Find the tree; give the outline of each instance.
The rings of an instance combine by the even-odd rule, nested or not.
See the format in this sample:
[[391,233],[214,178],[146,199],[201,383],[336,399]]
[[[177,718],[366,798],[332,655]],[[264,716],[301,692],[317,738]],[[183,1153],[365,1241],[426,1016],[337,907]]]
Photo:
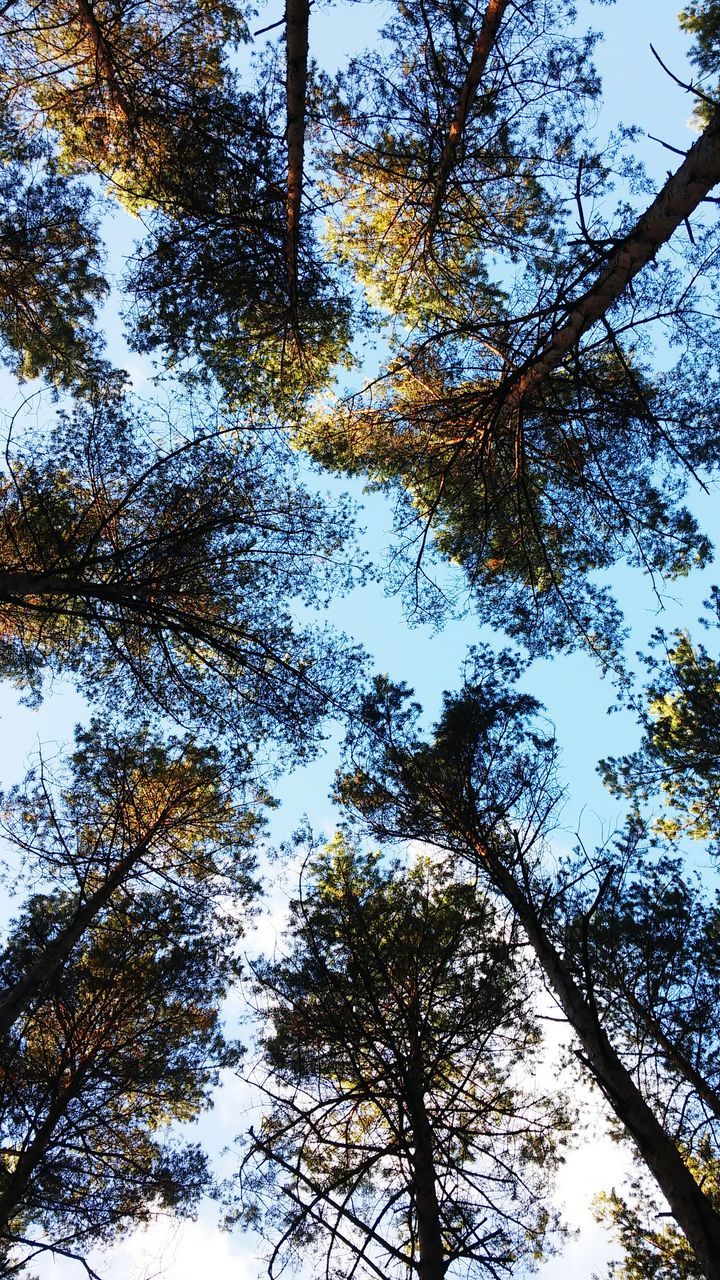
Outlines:
[[415,0],[398,7],[383,30],[381,46],[353,59],[333,84],[324,83],[331,146],[326,181],[337,206],[330,227],[332,248],[352,269],[372,301],[393,320],[393,355],[426,341],[474,334],[476,328],[504,320],[508,300],[503,279],[490,269],[491,259],[531,261],[561,236],[563,217],[550,182],[574,182],[578,148],[586,141],[583,113],[600,91],[591,60],[594,38],[572,39],[564,31],[572,22],[571,7],[563,2],[511,5],[476,3],[458,6],[439,0]]
[[[646,659],[652,675],[644,700],[635,702],[643,732],[639,750],[624,757],[600,763],[605,781],[616,794],[623,794],[637,804],[655,801],[660,793],[669,810],[655,825],[672,840],[683,833],[709,842],[716,853],[720,828],[720,793],[718,779],[718,730],[720,723],[719,664],[704,645],[694,643],[687,632],[679,631],[669,638],[660,630],[654,635],[655,647],[663,650],[659,659],[652,654]],[[720,618],[720,593],[714,587],[708,605],[711,619]]]
[[165,181],[176,174],[175,147],[178,136],[202,122],[202,96],[224,78],[228,50],[248,36],[244,18],[232,0],[211,6],[200,0],[182,0],[109,3],[105,0],[55,0],[40,13],[34,4],[15,0],[2,9],[2,88],[23,122],[51,129],[59,139],[62,164],[72,172],[100,171],[120,198],[131,210],[156,201]]
[[705,83],[705,93],[700,86],[694,86],[696,97],[696,116],[700,122],[707,123],[716,105],[716,94],[717,58],[720,28],[720,16],[718,9],[717,0],[691,0],[690,5],[679,14],[679,21],[682,28],[697,37],[690,57],[701,73],[701,84]]
[[[538,651],[584,643],[607,659],[620,645],[620,620],[612,598],[587,576],[626,558],[651,574],[674,576],[707,557],[707,545],[681,501],[688,476],[717,463],[717,439],[706,396],[708,372],[717,368],[717,331],[700,316],[712,274],[718,225],[704,203],[720,177],[719,116],[710,113],[704,132],[644,211],[627,202],[609,217],[603,205],[618,157],[601,162],[584,123],[598,89],[590,59],[592,41],[580,49],[554,32],[562,6],[516,6],[494,32],[453,171],[428,251],[424,230],[436,217],[436,180],[446,181],[438,150],[466,86],[478,18],[469,10],[422,3],[407,7],[386,34],[393,46],[381,64],[357,65],[338,106],[337,182],[350,187],[335,237],[346,260],[357,259],[357,277],[398,322],[383,376],[302,427],[299,438],[322,463],[398,493],[407,575],[419,582],[431,533],[441,553],[464,566],[483,619],[519,635]],[[663,331],[681,354],[675,369],[659,374],[653,364],[650,335]],[[579,227],[570,227],[564,207],[573,201]]]
[[[609,591],[588,578],[624,558],[656,576],[675,576],[706,560],[709,545],[681,500],[689,477],[716,463],[717,438],[705,408],[707,370],[717,366],[717,335],[704,316],[703,293],[714,267],[716,228],[700,209],[719,177],[716,116],[653,201],[643,211],[624,203],[612,218],[600,206],[623,156],[600,160],[585,121],[600,89],[591,61],[593,37],[578,41],[561,34],[570,14],[563,3],[463,9],[421,0],[401,10],[385,31],[388,54],[355,61],[335,86],[324,85],[335,175],[326,191],[340,209],[330,247],[395,321],[392,360],[371,391],[302,422],[296,438],[325,466],[368,475],[373,483],[398,491],[409,574],[420,586],[431,532],[441,554],[462,564],[484,617],[541,649],[587,645],[605,661],[614,661],[622,641],[622,620]],[[317,390],[348,343],[348,306],[308,237],[298,260],[307,64],[307,13],[287,13],[287,79],[289,182],[283,229],[278,182],[283,157],[272,155],[278,108],[247,98],[226,133],[249,151],[219,163],[235,192],[253,192],[247,214],[236,221],[243,197],[222,201],[234,214],[217,216],[211,198],[186,221],[162,221],[135,274],[140,346],[165,345],[172,358],[190,359],[193,347],[231,396],[248,391],[295,418],[296,393]],[[645,353],[652,325],[668,327],[682,354],[675,370],[659,376]],[[712,22],[704,11],[685,20],[709,54]],[[290,314],[280,302],[287,254],[292,258]],[[680,277],[669,257],[657,258],[669,240],[688,266]],[[302,336],[302,361],[288,353],[290,331]],[[576,200],[580,235],[568,222],[565,205]]]
[[283,104],[278,91],[276,63],[268,57],[258,66],[256,87],[248,93],[229,83],[206,99],[204,122],[178,141],[178,180],[145,218],[148,234],[139,245],[126,275],[132,343],[141,351],[162,350],[174,369],[193,380],[216,379],[232,405],[241,410],[292,416],[298,401],[326,387],[332,367],[345,359],[352,336],[350,306],[314,242],[313,231],[300,223],[301,172],[288,207],[280,184],[287,160],[282,146]]
[[9,855],[19,855],[25,879],[51,888],[30,894],[0,956],[0,1243],[4,1274],[12,1274],[45,1248],[82,1260],[83,1250],[167,1209],[188,1214],[210,1182],[206,1158],[197,1144],[183,1145],[166,1132],[170,1123],[188,1122],[207,1106],[221,1067],[237,1063],[238,1049],[224,1039],[219,1006],[238,970],[237,948],[257,886],[253,876],[261,797],[254,788],[248,803],[239,791],[248,760],[231,765],[216,749],[201,748],[188,738],[166,742],[141,732],[119,734],[96,722],[76,733],[76,752],[55,779],[44,763],[7,797],[3,832]]
[[[220,1067],[236,1061],[238,1052],[223,1039],[219,1021],[219,1004],[232,971],[232,938],[214,928],[192,902],[167,887],[130,895],[120,891],[86,929],[80,943],[46,987],[42,1000],[25,1009],[2,1047],[0,1095],[0,1241],[2,1275],[16,1274],[43,1250],[81,1259],[84,1250],[164,1211],[189,1214],[210,1180],[205,1158],[197,1145],[178,1142],[166,1133],[171,1122],[192,1120],[207,1104]],[[31,951],[46,949],[74,916],[74,896],[57,891],[30,898],[12,932],[0,963],[5,983]]]
[[[720,1083],[717,1011],[720,992],[717,939],[720,918],[717,892],[713,900],[704,889],[699,876],[687,873],[680,858],[661,851],[651,859],[638,845],[637,827],[615,857],[602,859],[602,892],[598,890],[592,916],[581,906],[577,918],[576,963],[605,1026],[622,1047],[623,1057],[666,1130],[673,1136],[699,1186],[716,1209],[720,1209],[717,1172],[720,1147]],[[642,1170],[627,1190],[600,1198],[600,1216],[611,1223],[625,1250],[625,1260],[612,1271],[627,1280],[642,1276],[701,1277],[703,1269],[684,1235],[667,1219]]]
[[428,245],[436,230],[449,179],[470,115],[475,98],[480,88],[484,73],[501,25],[504,21],[509,7],[508,0],[490,0],[483,16],[459,97],[456,111],[449,128],[437,169],[431,203],[425,230],[425,240]]
[[299,355],[302,350],[302,338],[299,327],[297,295],[298,291],[298,254],[300,242],[300,224],[302,204],[307,86],[308,73],[310,0],[286,0],[285,12],[287,125],[286,130],[287,157],[286,238],[286,253],[291,314]]
[[[256,889],[252,875],[262,793],[254,795],[254,803],[243,803],[232,785],[230,763],[215,749],[198,747],[190,736],[165,742],[144,731],[120,733],[93,721],[87,729],[76,729],[76,751],[56,780],[43,765],[8,795],[2,833],[11,851],[44,882],[62,887],[60,925],[54,935],[44,929],[45,946],[12,944],[13,965],[4,964],[4,983],[0,992],[0,1032],[5,1033],[29,1011],[37,1011],[98,918],[106,918],[119,897],[129,905],[143,886],[173,884],[179,900],[189,897],[211,912],[213,901],[223,895],[243,907]],[[249,764],[245,761],[235,765],[236,774]]]
[[39,139],[24,137],[3,101],[0,111],[0,155],[3,161],[0,182],[0,233],[3,247],[0,263],[0,348],[4,362],[21,378],[45,377],[53,384],[80,391],[111,375],[100,354],[101,342],[96,327],[96,310],[108,291],[102,269],[103,253],[98,231],[95,200],[88,186],[60,174],[50,147]]
[[718,900],[707,893],[698,874],[689,874],[680,858],[658,850],[650,856],[633,827],[614,855],[603,858],[604,887],[590,921],[582,924],[582,908],[578,913],[584,956],[595,1002],[602,1011],[606,1026],[618,1030],[627,1060],[634,1060],[634,1071],[643,1084],[645,1096],[653,1098],[666,1126],[689,1153],[709,1142],[717,1146],[720,1111],[716,1009],[719,995],[720,971],[717,958]]
[[[720,1208],[689,1165],[675,1130],[666,1123],[656,1095],[634,1074],[635,1052],[631,1047],[632,1066],[625,1059],[627,1036],[605,1013],[595,987],[603,978],[593,970],[588,932],[617,869],[602,859],[585,869],[583,901],[578,902],[576,869],[556,879],[543,867],[542,844],[560,795],[554,779],[554,743],[535,720],[539,704],[512,688],[513,664],[507,657],[495,668],[489,653],[482,654],[460,695],[448,699],[430,743],[417,730],[417,707],[408,704],[406,690],[381,682],[365,709],[365,727],[350,744],[352,768],[340,782],[340,793],[346,803],[361,813],[376,836],[386,839],[421,840],[463,860],[510,907],[527,938],[547,982],[579,1042],[579,1056],[668,1203],[670,1211],[686,1237],[704,1277],[717,1277],[720,1254]],[[667,1056],[667,1050],[658,1039],[654,1061]],[[690,1075],[682,1087],[697,1087]],[[708,1033],[713,1046],[715,1026]]]
[[290,601],[316,604],[332,587],[353,578],[341,549],[347,531],[346,510],[328,511],[300,485],[288,459],[282,461],[270,445],[254,444],[251,434],[234,436],[234,420],[224,428],[212,420],[194,436],[192,421],[180,439],[165,423],[165,443],[152,443],[152,424],[129,418],[127,405],[100,397],[63,415],[44,441],[36,437],[12,451],[0,511],[0,660],[4,674],[36,690],[44,669],[77,672],[94,697],[105,697],[143,718],[153,706],[184,726],[198,714],[210,733],[229,733],[247,746],[269,734],[287,738],[301,754],[313,739],[317,723],[345,682],[340,644],[326,634],[292,622]]
[[254,966],[258,996],[271,1029],[264,1036],[260,1086],[270,1105],[259,1130],[251,1133],[241,1175],[245,1218],[253,1223],[261,1211],[274,1236],[269,1275],[310,1244],[327,1275],[419,1276],[423,1280],[439,1280],[461,1266],[463,1274],[498,1276],[541,1254],[558,1225],[547,1198],[549,1169],[557,1162],[557,1142],[567,1122],[561,1102],[518,1084],[518,1067],[530,1067],[540,1043],[538,1027],[530,1013],[527,975],[513,930],[507,931],[488,898],[433,863],[419,858],[407,871],[376,853],[365,854],[339,837],[311,861],[298,898],[291,905],[287,955]]
[[[123,1080],[144,1098],[167,1098],[167,1115],[179,1115],[179,1089],[127,1074],[125,1034],[143,1045],[146,1026],[129,984],[126,951],[135,961],[151,1009],[151,986],[162,971],[178,991],[185,958],[162,968],[194,911],[211,955],[221,882],[249,895],[245,857],[256,818],[230,794],[231,752],[243,777],[266,739],[292,746],[293,760],[317,744],[318,722],[326,710],[354,706],[355,659],[305,621],[306,607],[353,578],[346,560],[347,509],[330,512],[306,490],[276,427],[324,464],[398,493],[400,524],[419,606],[432,541],[440,556],[459,563],[485,618],[544,653],[582,643],[613,663],[622,642],[622,615],[598,575],[624,558],[656,578],[706,561],[709,541],[684,505],[690,480],[717,468],[718,318],[706,303],[718,283],[718,0],[692,0],[681,20],[694,37],[701,86],[690,89],[701,136],[652,189],[629,153],[635,136],[623,130],[608,148],[592,135],[600,88],[593,64],[594,36],[569,31],[571,0],[402,0],[370,55],[352,61],[338,80],[315,73],[310,60],[308,0],[286,0],[283,52],[260,59],[254,82],[232,67],[246,19],[230,0],[10,0],[0,7],[4,250],[0,255],[0,346],[12,368],[50,381],[63,399],[56,431],[13,431],[0,493],[0,671],[36,697],[44,672],[77,676],[107,716],[110,706],[128,721],[121,741],[97,722],[79,739],[66,796],[52,791],[44,774],[12,799],[8,830],[41,879],[4,961],[8,1129],[4,1188],[8,1230],[29,1239],[34,1223],[60,1246],[144,1214],[203,1173],[192,1159],[163,1184],[154,1134],[164,1102],[133,1130]],[[281,1083],[266,1081],[272,1118],[256,1137],[245,1175],[274,1195],[279,1182],[295,1197],[280,1231],[300,1248],[307,1235],[353,1267],[439,1274],[461,1265],[501,1270],[548,1226],[523,1142],[537,1154],[551,1138],[487,1123],[494,1173],[476,1157],[475,1128],[488,1120],[472,1054],[514,1034],[525,1053],[533,1034],[517,936],[528,943],[576,1036],[578,1057],[603,1093],[679,1225],[653,1234],[635,1197],[616,1198],[609,1207],[631,1247],[627,1272],[682,1269],[718,1279],[715,903],[701,893],[675,855],[660,855],[637,818],[614,848],[583,854],[552,873],[543,848],[558,799],[554,749],[535,702],[515,689],[513,662],[486,661],[449,697],[434,739],[421,734],[401,691],[387,681],[366,701],[342,792],[380,837],[424,839],[472,876],[471,888],[436,866],[407,879],[345,847],[349,877],[365,877],[366,899],[333,896],[321,876],[295,913],[292,960],[261,969],[277,1032],[264,1044]],[[634,798],[655,778],[672,801],[664,836],[717,834],[716,662],[689,640],[673,645],[674,683],[657,668],[644,739],[635,760],[610,762],[615,784]],[[100,187],[142,219],[142,236],[124,282],[132,340],[138,350],[162,353],[184,426],[138,414],[102,355],[95,318],[105,293],[97,219]],[[423,1029],[463,1058],[465,1076],[447,1068],[429,1104],[393,1055],[415,1005],[394,1008],[389,1048],[369,1015],[386,1004],[368,996],[406,982],[422,958],[456,1014],[452,1027],[425,1005]],[[391,351],[373,385],[327,409],[320,399],[363,327]],[[496,974],[501,990],[518,976],[514,1025],[492,1022],[492,994],[461,939],[440,958],[436,936],[470,930],[486,964],[490,943],[503,951]],[[159,1065],[164,1035],[172,1056],[181,1038],[201,1042],[207,1007],[158,1030],[147,1060]],[[352,1060],[354,1043],[391,1071],[367,1102]],[[452,1041],[453,1028],[490,1018],[481,1046]],[[97,1128],[98,1108],[117,1106],[118,1147]],[[339,934],[356,948],[349,978],[334,964]],[[436,1100],[448,1089],[465,1110],[448,1127]],[[151,735],[148,716],[174,720],[178,740]],[[502,1177],[504,1190],[481,1221],[489,1177]],[[124,945],[147,917],[147,953]],[[654,349],[660,332],[677,361],[665,370]],[[327,998],[320,1007],[307,996],[309,972]],[[87,1154],[102,1151],[108,1182]],[[210,975],[232,962],[214,951]],[[415,934],[418,911],[435,929]]]
[[[616,1192],[598,1197],[597,1208],[599,1219],[610,1224],[624,1251],[624,1258],[608,1265],[608,1276],[622,1280],[643,1280],[650,1275],[656,1280],[700,1280],[702,1274],[696,1258],[682,1233],[673,1225],[659,1220],[664,1216],[656,1207],[651,1193],[640,1178],[633,1182],[631,1202]],[[717,1177],[716,1160],[709,1163],[694,1159],[691,1163],[696,1177],[717,1202]]]
[[[136,344],[143,350],[161,347],[175,364],[190,354],[193,367],[205,364],[237,404],[247,386],[288,406],[291,382],[300,395],[317,390],[349,343],[349,309],[320,259],[309,228],[301,236],[308,10],[288,19],[287,75],[284,87],[271,60],[260,69],[260,83],[252,92],[242,91],[228,61],[238,45],[250,39],[245,17],[230,0],[217,7],[197,0],[113,4],[61,0],[38,13],[33,5],[14,0],[0,16],[4,52],[0,72],[5,94],[22,129],[49,132],[59,140],[59,161],[67,172],[100,174],[119,203],[144,218],[150,234],[138,247],[138,263],[128,278]],[[220,313],[220,333],[210,323]]]

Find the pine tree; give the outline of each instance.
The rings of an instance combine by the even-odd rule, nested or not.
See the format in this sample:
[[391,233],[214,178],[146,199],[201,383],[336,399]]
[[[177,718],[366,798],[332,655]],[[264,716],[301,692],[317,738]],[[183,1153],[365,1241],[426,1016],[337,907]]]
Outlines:
[[[351,770],[340,780],[340,795],[381,839],[421,840],[471,868],[483,886],[507,905],[526,937],[548,985],[577,1039],[577,1054],[666,1201],[695,1258],[701,1274],[711,1279],[719,1275],[720,1209],[699,1165],[687,1156],[687,1136],[653,1083],[658,1072],[670,1091],[680,1083],[688,1119],[696,1109],[713,1144],[715,1118],[705,1089],[697,1041],[688,1045],[665,1017],[653,1027],[656,1004],[641,984],[673,981],[660,967],[663,935],[650,923],[633,934],[626,917],[622,942],[612,935],[598,955],[597,917],[613,910],[613,889],[635,920],[635,893],[657,910],[657,889],[650,874],[635,889],[614,857],[600,855],[589,864],[552,875],[543,848],[561,794],[555,776],[555,745],[537,720],[538,703],[513,688],[513,664],[507,657],[496,666],[489,653],[481,654],[461,693],[448,699],[430,741],[417,731],[418,708],[408,703],[407,690],[382,682],[366,704],[365,724],[350,741]],[[695,998],[698,965],[712,988],[715,965],[706,945],[698,951],[670,895],[665,900],[669,927],[682,937],[689,968],[683,989]],[[641,968],[626,991],[616,985],[623,947],[634,951]],[[715,1021],[707,1029],[707,1053],[714,1055]],[[705,1024],[698,1004],[691,1040]],[[649,1045],[650,1078],[646,1080],[644,1047]],[[692,1057],[695,1075],[682,1064]],[[713,1065],[708,1088],[716,1089]]]
[[245,1218],[254,1223],[262,1212],[273,1245],[268,1272],[275,1276],[291,1257],[311,1249],[326,1274],[411,1277],[439,1280],[460,1264],[467,1276],[502,1275],[524,1260],[540,1256],[558,1228],[549,1200],[548,1172],[554,1167],[566,1124],[562,1101],[519,1083],[519,1070],[532,1072],[541,1036],[530,1011],[530,991],[517,937],[504,928],[489,899],[430,861],[419,859],[407,870],[375,853],[365,854],[339,837],[311,861],[291,910],[286,956],[254,966],[258,999],[267,1025],[257,1077],[268,1108],[259,1128],[250,1134],[241,1176]]

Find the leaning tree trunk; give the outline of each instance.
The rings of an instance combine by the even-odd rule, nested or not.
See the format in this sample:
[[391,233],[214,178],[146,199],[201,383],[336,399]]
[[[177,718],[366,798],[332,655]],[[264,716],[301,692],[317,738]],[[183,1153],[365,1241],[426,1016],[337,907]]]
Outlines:
[[652,203],[630,231],[607,256],[606,263],[593,284],[584,294],[567,304],[568,319],[541,342],[539,352],[513,373],[508,380],[505,404],[514,408],[558,366],[587,330],[604,317],[624,293],[640,270],[653,260],[660,249],[697,208],[720,179],[720,109],[714,114],[702,135],[689,150],[683,163],[668,180]]
[[491,882],[513,909],[560,1004],[583,1049],[583,1060],[597,1082],[615,1114],[635,1144],[640,1156],[663,1194],[677,1223],[685,1234],[707,1280],[720,1280],[720,1216],[692,1176],[675,1145],[645,1100],[599,1022],[596,1010],[579,989],[569,968],[547,934],[532,901],[498,855],[494,853],[490,842],[477,842],[475,853]]
[[0,1034],[5,1034],[28,1007],[50,984],[67,960],[76,944],[122,884],[126,881],[142,858],[147,854],[152,837],[152,830],[125,855],[107,875],[100,887],[77,908],[71,920],[51,941],[38,959],[21,979],[0,994]]
[[35,1173],[41,1165],[52,1140],[55,1129],[66,1113],[71,1103],[81,1092],[89,1067],[89,1059],[79,1066],[66,1086],[59,1089],[44,1118],[38,1127],[32,1139],[22,1152],[0,1196],[0,1229],[6,1227],[12,1220],[20,1207]]
[[450,173],[454,164],[459,144],[465,129],[469,113],[476,96],[490,54],[495,43],[501,22],[511,0],[490,0],[482,22],[481,29],[473,49],[470,65],[460,93],[455,114],[449,129],[436,175],[431,206],[425,227],[424,238],[425,252],[429,249],[433,235],[437,227]]
[[112,105],[120,112],[131,127],[134,123],[135,114],[120,80],[110,47],[89,0],[77,0],[77,7],[81,22],[86,32],[94,52],[96,68],[106,82]]

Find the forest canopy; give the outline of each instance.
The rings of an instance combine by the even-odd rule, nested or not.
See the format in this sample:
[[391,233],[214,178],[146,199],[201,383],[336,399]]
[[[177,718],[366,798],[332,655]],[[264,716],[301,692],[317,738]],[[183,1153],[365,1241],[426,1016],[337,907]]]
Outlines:
[[[383,6],[291,0],[267,14],[226,0],[9,0],[0,6],[0,357],[4,400],[0,522],[0,671],[11,757],[0,806],[5,905],[0,953],[0,1276],[44,1275],[55,1262],[96,1280],[119,1239],[155,1222],[221,1214],[254,1274],[433,1280],[527,1275],[566,1247],[573,1220],[559,1205],[555,1176],[578,1157],[588,1120],[621,1151],[595,1209],[613,1239],[609,1273],[623,1280],[720,1280],[720,970],[718,966],[720,813],[720,596],[711,582],[720,443],[720,3],[694,0],[680,13],[672,56],[652,44],[658,130],[645,136],[614,81],[601,75],[603,26],[623,21],[639,62],[658,16],[635,0],[390,0]],[[616,815],[594,841],[579,831],[579,816],[598,764]],[[214,1163],[208,1116],[220,1084],[234,1149]],[[645,621],[699,584],[707,597],[700,637],[687,613]],[[570,698],[583,725],[580,767],[564,759],[562,721]],[[45,717],[56,727],[23,763],[14,742]],[[330,815],[319,778],[337,765]],[[458,675],[452,635],[469,650]],[[596,717],[614,699],[609,731]]]

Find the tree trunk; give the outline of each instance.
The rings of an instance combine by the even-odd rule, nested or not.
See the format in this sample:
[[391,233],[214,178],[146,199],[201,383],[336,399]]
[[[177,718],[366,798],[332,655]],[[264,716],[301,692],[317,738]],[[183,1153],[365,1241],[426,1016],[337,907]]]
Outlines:
[[11,987],[0,994],[0,1034],[5,1034],[31,1002],[51,982],[71,953],[73,948],[88,927],[110,900],[113,894],[123,883],[143,856],[147,853],[152,834],[150,832],[143,840],[139,841],[108,875],[99,889],[77,908],[72,919],[47,946],[42,954],[23,977]]
[[114,61],[107,41],[98,22],[91,4],[88,0],[77,0],[77,8],[82,23],[94,49],[97,69],[101,74],[107,85],[112,105],[118,109],[130,126],[134,124],[135,114],[121,84]]
[[21,1155],[0,1197],[0,1228],[6,1227],[20,1204],[35,1171],[42,1162],[53,1135],[55,1128],[66,1112],[70,1103],[81,1091],[89,1063],[83,1063],[74,1074],[68,1085],[58,1091],[44,1119],[38,1128],[31,1142]]
[[309,43],[308,39],[310,0],[286,0],[286,35],[287,149],[288,164],[286,214],[286,253],[292,325],[297,346],[300,345],[298,318],[298,257],[303,179],[306,100]]
[[0,603],[21,603],[26,597],[61,596],[76,598],[86,597],[109,603],[132,607],[134,600],[136,608],[140,597],[138,589],[133,595],[132,585],[121,588],[114,585],[68,577],[60,571],[0,572]]
[[544,930],[531,900],[489,845],[476,844],[476,852],[492,883],[512,907],[524,929],[551,986],[584,1051],[584,1061],[598,1083],[616,1115],[634,1142],[640,1155],[667,1201],[674,1218],[685,1234],[707,1280],[720,1280],[720,1217],[693,1178],[674,1144],[648,1105],[599,1023],[595,1009],[582,993],[563,959]]
[[555,369],[588,329],[604,316],[620,298],[639,271],[653,260],[659,250],[695,210],[720,179],[720,111],[716,111],[702,135],[689,150],[685,159],[632,229],[608,256],[605,266],[590,289],[567,306],[568,319],[545,339],[544,348],[511,375],[507,384],[506,405],[516,406]]
[[408,1108],[414,1148],[412,1159],[415,1205],[417,1218],[419,1253],[417,1271],[419,1280],[444,1280],[446,1269],[436,1183],[436,1175],[433,1151],[432,1130],[427,1114],[422,1084],[416,1074],[408,1086]]
[[428,251],[437,225],[446,190],[448,179],[454,163],[459,143],[466,126],[469,113],[476,96],[491,51],[494,45],[500,25],[511,0],[490,0],[483,19],[479,35],[474,46],[470,65],[459,98],[455,114],[450,126],[437,172],[430,211],[427,220],[424,237],[424,249]]

